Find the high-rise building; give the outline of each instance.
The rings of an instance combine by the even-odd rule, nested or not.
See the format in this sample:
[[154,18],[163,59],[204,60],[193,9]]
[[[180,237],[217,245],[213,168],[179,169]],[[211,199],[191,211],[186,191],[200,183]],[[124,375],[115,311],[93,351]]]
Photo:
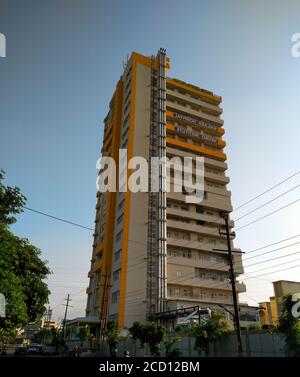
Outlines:
[[[199,203],[186,203],[186,192],[163,191],[167,172],[162,164],[157,173],[158,192],[124,192],[124,185],[115,192],[98,192],[97,199],[94,240],[90,271],[86,315],[100,319],[102,323],[108,320],[116,320],[121,327],[130,325],[135,321],[145,321],[162,312],[196,306],[233,310],[231,287],[229,279],[226,237],[219,233],[225,226],[223,214],[232,212],[231,195],[227,188],[229,179],[226,175],[227,168],[221,104],[222,98],[212,92],[165,75],[171,66],[164,50],[160,49],[156,56],[147,57],[134,52],[127,63],[110,102],[109,109],[104,121],[102,156],[109,156],[115,159],[118,173],[116,180],[118,185],[128,173],[129,178],[133,170],[119,163],[119,149],[127,149],[128,160],[135,156],[142,156],[148,161],[153,157],[183,158],[202,156],[204,160],[204,199]],[[233,248],[236,277],[243,273],[241,250]],[[174,173],[178,167],[175,163],[170,172],[170,182],[174,183]],[[237,293],[246,291],[243,283],[236,283]],[[230,229],[234,226],[233,221],[229,221]],[[150,165],[147,175],[152,173]]]

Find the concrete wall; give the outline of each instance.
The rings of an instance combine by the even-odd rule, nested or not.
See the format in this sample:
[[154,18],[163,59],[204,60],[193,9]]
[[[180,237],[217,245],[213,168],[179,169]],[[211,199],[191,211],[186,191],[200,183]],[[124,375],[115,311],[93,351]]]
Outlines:
[[[242,335],[243,349],[243,357],[286,357],[285,347],[285,343],[279,335],[270,333],[263,331],[255,331],[257,332],[245,333]],[[227,337],[210,346],[209,357],[238,357],[236,334],[232,334]],[[130,340],[126,339],[118,344],[118,356],[122,356],[125,350],[129,350],[131,356],[144,357],[151,356],[148,347],[141,349],[139,344],[135,344]],[[190,337],[183,337],[179,342],[175,344],[176,348],[180,349],[182,357],[193,357],[206,356],[204,355],[200,355],[196,349],[195,351],[195,339]],[[108,348],[105,344],[102,349],[109,357],[109,352]],[[161,356],[165,356],[165,350],[163,344],[161,350]]]

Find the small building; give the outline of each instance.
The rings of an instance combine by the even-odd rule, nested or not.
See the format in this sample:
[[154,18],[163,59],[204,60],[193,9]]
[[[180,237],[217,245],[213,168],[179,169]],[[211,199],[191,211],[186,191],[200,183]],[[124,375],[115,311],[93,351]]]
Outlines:
[[61,329],[61,323],[57,321],[50,321],[43,319],[39,320],[41,321],[32,322],[28,324],[24,327],[23,333],[26,339],[31,339],[34,335],[38,333],[44,329],[49,329],[53,328],[57,330]]
[[260,313],[260,320],[262,325],[267,326],[274,326],[277,324],[281,311],[280,306],[282,297],[290,293],[300,293],[300,282],[281,280],[272,283],[274,291],[274,296],[270,297],[269,301],[261,302],[259,303]]

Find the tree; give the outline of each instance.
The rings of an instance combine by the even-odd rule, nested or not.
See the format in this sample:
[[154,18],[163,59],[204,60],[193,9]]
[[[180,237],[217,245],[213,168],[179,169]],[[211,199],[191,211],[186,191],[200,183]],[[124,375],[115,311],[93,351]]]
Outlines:
[[11,338],[15,336],[17,327],[23,327],[27,322],[28,318],[27,313],[27,309],[25,303],[24,296],[20,282],[20,280],[10,271],[0,268],[0,291],[4,296],[6,300],[6,315],[4,318],[0,317],[0,342],[6,342]]
[[134,356],[136,356],[137,342],[139,340],[143,337],[142,336],[143,327],[140,322],[136,321],[135,321],[132,326],[129,330],[130,335],[134,342],[135,347]]
[[152,356],[160,356],[160,344],[163,340],[165,336],[166,331],[164,326],[160,324],[153,322],[148,322],[143,325],[136,322],[129,330],[129,331],[134,340],[140,339],[141,346],[143,349],[146,344],[149,346],[150,352]]
[[106,331],[104,332],[104,336],[106,339],[106,341],[108,344],[111,356],[112,357],[116,357],[117,345],[121,339],[120,330],[117,323],[113,321],[108,321]]
[[181,338],[175,329],[175,332],[172,336],[167,336],[169,335],[165,334],[164,343],[166,351],[166,357],[179,357],[181,354],[181,352],[179,348],[173,346],[182,339]]
[[230,321],[226,320],[224,314],[218,311],[214,311],[211,315],[206,322],[201,324],[193,325],[191,332],[192,336],[196,338],[195,345],[195,349],[197,349],[199,353],[204,352],[207,357],[209,354],[209,345],[215,342],[219,339],[227,335],[233,331],[233,327]]
[[5,174],[4,170],[0,168],[0,223],[8,225],[15,223],[17,219],[11,214],[17,214],[22,212],[22,206],[26,203],[26,199],[21,193],[19,187],[14,187],[14,188],[3,185],[2,181],[4,180]]
[[79,329],[78,335],[81,343],[81,348],[83,345],[83,341],[84,341],[88,340],[91,336],[90,329],[88,325],[84,326],[81,326]]
[[276,330],[279,333],[284,337],[286,344],[287,352],[289,356],[294,357],[300,357],[300,318],[295,316],[292,309],[297,302],[293,300],[293,296],[291,293],[284,296],[281,300],[281,315],[280,315]]
[[48,301],[48,297],[50,293],[44,280],[50,272],[46,262],[41,259],[41,251],[29,243],[27,239],[20,238],[13,234],[9,229],[9,225],[16,221],[14,214],[22,213],[22,207],[25,203],[26,199],[21,193],[18,187],[13,188],[3,185],[4,171],[0,169],[0,292],[6,297],[6,318],[0,318],[0,334],[3,338],[9,334],[14,334],[17,328],[22,326],[28,322],[37,320],[41,318],[45,311],[45,305]]

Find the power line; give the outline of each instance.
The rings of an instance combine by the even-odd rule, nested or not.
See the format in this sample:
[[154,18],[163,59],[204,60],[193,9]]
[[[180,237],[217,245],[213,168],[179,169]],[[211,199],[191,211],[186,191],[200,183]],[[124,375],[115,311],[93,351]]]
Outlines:
[[236,211],[250,203],[277,187],[289,180],[295,176],[300,173],[300,171],[297,171],[297,172],[288,177],[277,184],[268,189],[260,194],[251,199],[235,208],[232,212]]
[[252,266],[264,263],[271,261],[278,260],[276,259],[280,259],[290,256],[295,255],[300,253],[300,251],[296,251],[298,252],[295,252],[288,254],[278,257],[273,258],[266,260],[254,263],[253,263],[249,265],[244,266],[245,268],[252,267]]
[[282,269],[268,273],[267,273],[260,275],[251,277],[247,277],[244,279],[241,280],[246,280],[259,277],[262,276],[268,275],[284,271],[299,267],[300,267],[300,265],[295,265],[297,266],[293,266],[288,268]]
[[261,253],[257,255],[245,258],[244,257],[244,261],[247,260],[259,257],[276,251],[284,249],[288,247],[296,245],[300,243],[300,241],[298,242],[296,242],[282,247],[278,248],[262,253]]
[[273,202],[279,198],[294,190],[299,187],[300,187],[300,185],[297,185],[283,193],[272,199],[263,204],[247,213],[235,220],[235,222],[236,222],[253,213],[267,205]]
[[37,213],[50,218],[63,222],[82,228],[93,231],[95,230],[91,228],[74,222],[67,220],[51,215],[47,214],[47,213],[36,210],[33,209],[25,206],[23,206],[23,208],[29,211]]
[[[298,259],[295,259],[291,261],[286,262],[271,266],[260,269],[250,272],[246,274],[248,276],[250,274],[255,273],[266,270],[276,267],[277,267],[288,264],[294,262],[299,261],[300,259],[300,258],[296,258]],[[297,255],[299,253],[298,251]],[[243,278],[240,279],[243,280]]]
[[300,198],[278,209],[255,220],[240,227],[235,230],[238,231],[257,222],[276,213],[283,209],[284,209],[300,201]]
[[295,235],[285,239],[283,239],[279,241],[269,244],[266,245],[255,249],[253,249],[245,253],[247,254],[266,248],[270,246],[272,246],[286,241],[296,238],[300,236],[300,234],[296,234],[298,235]]

